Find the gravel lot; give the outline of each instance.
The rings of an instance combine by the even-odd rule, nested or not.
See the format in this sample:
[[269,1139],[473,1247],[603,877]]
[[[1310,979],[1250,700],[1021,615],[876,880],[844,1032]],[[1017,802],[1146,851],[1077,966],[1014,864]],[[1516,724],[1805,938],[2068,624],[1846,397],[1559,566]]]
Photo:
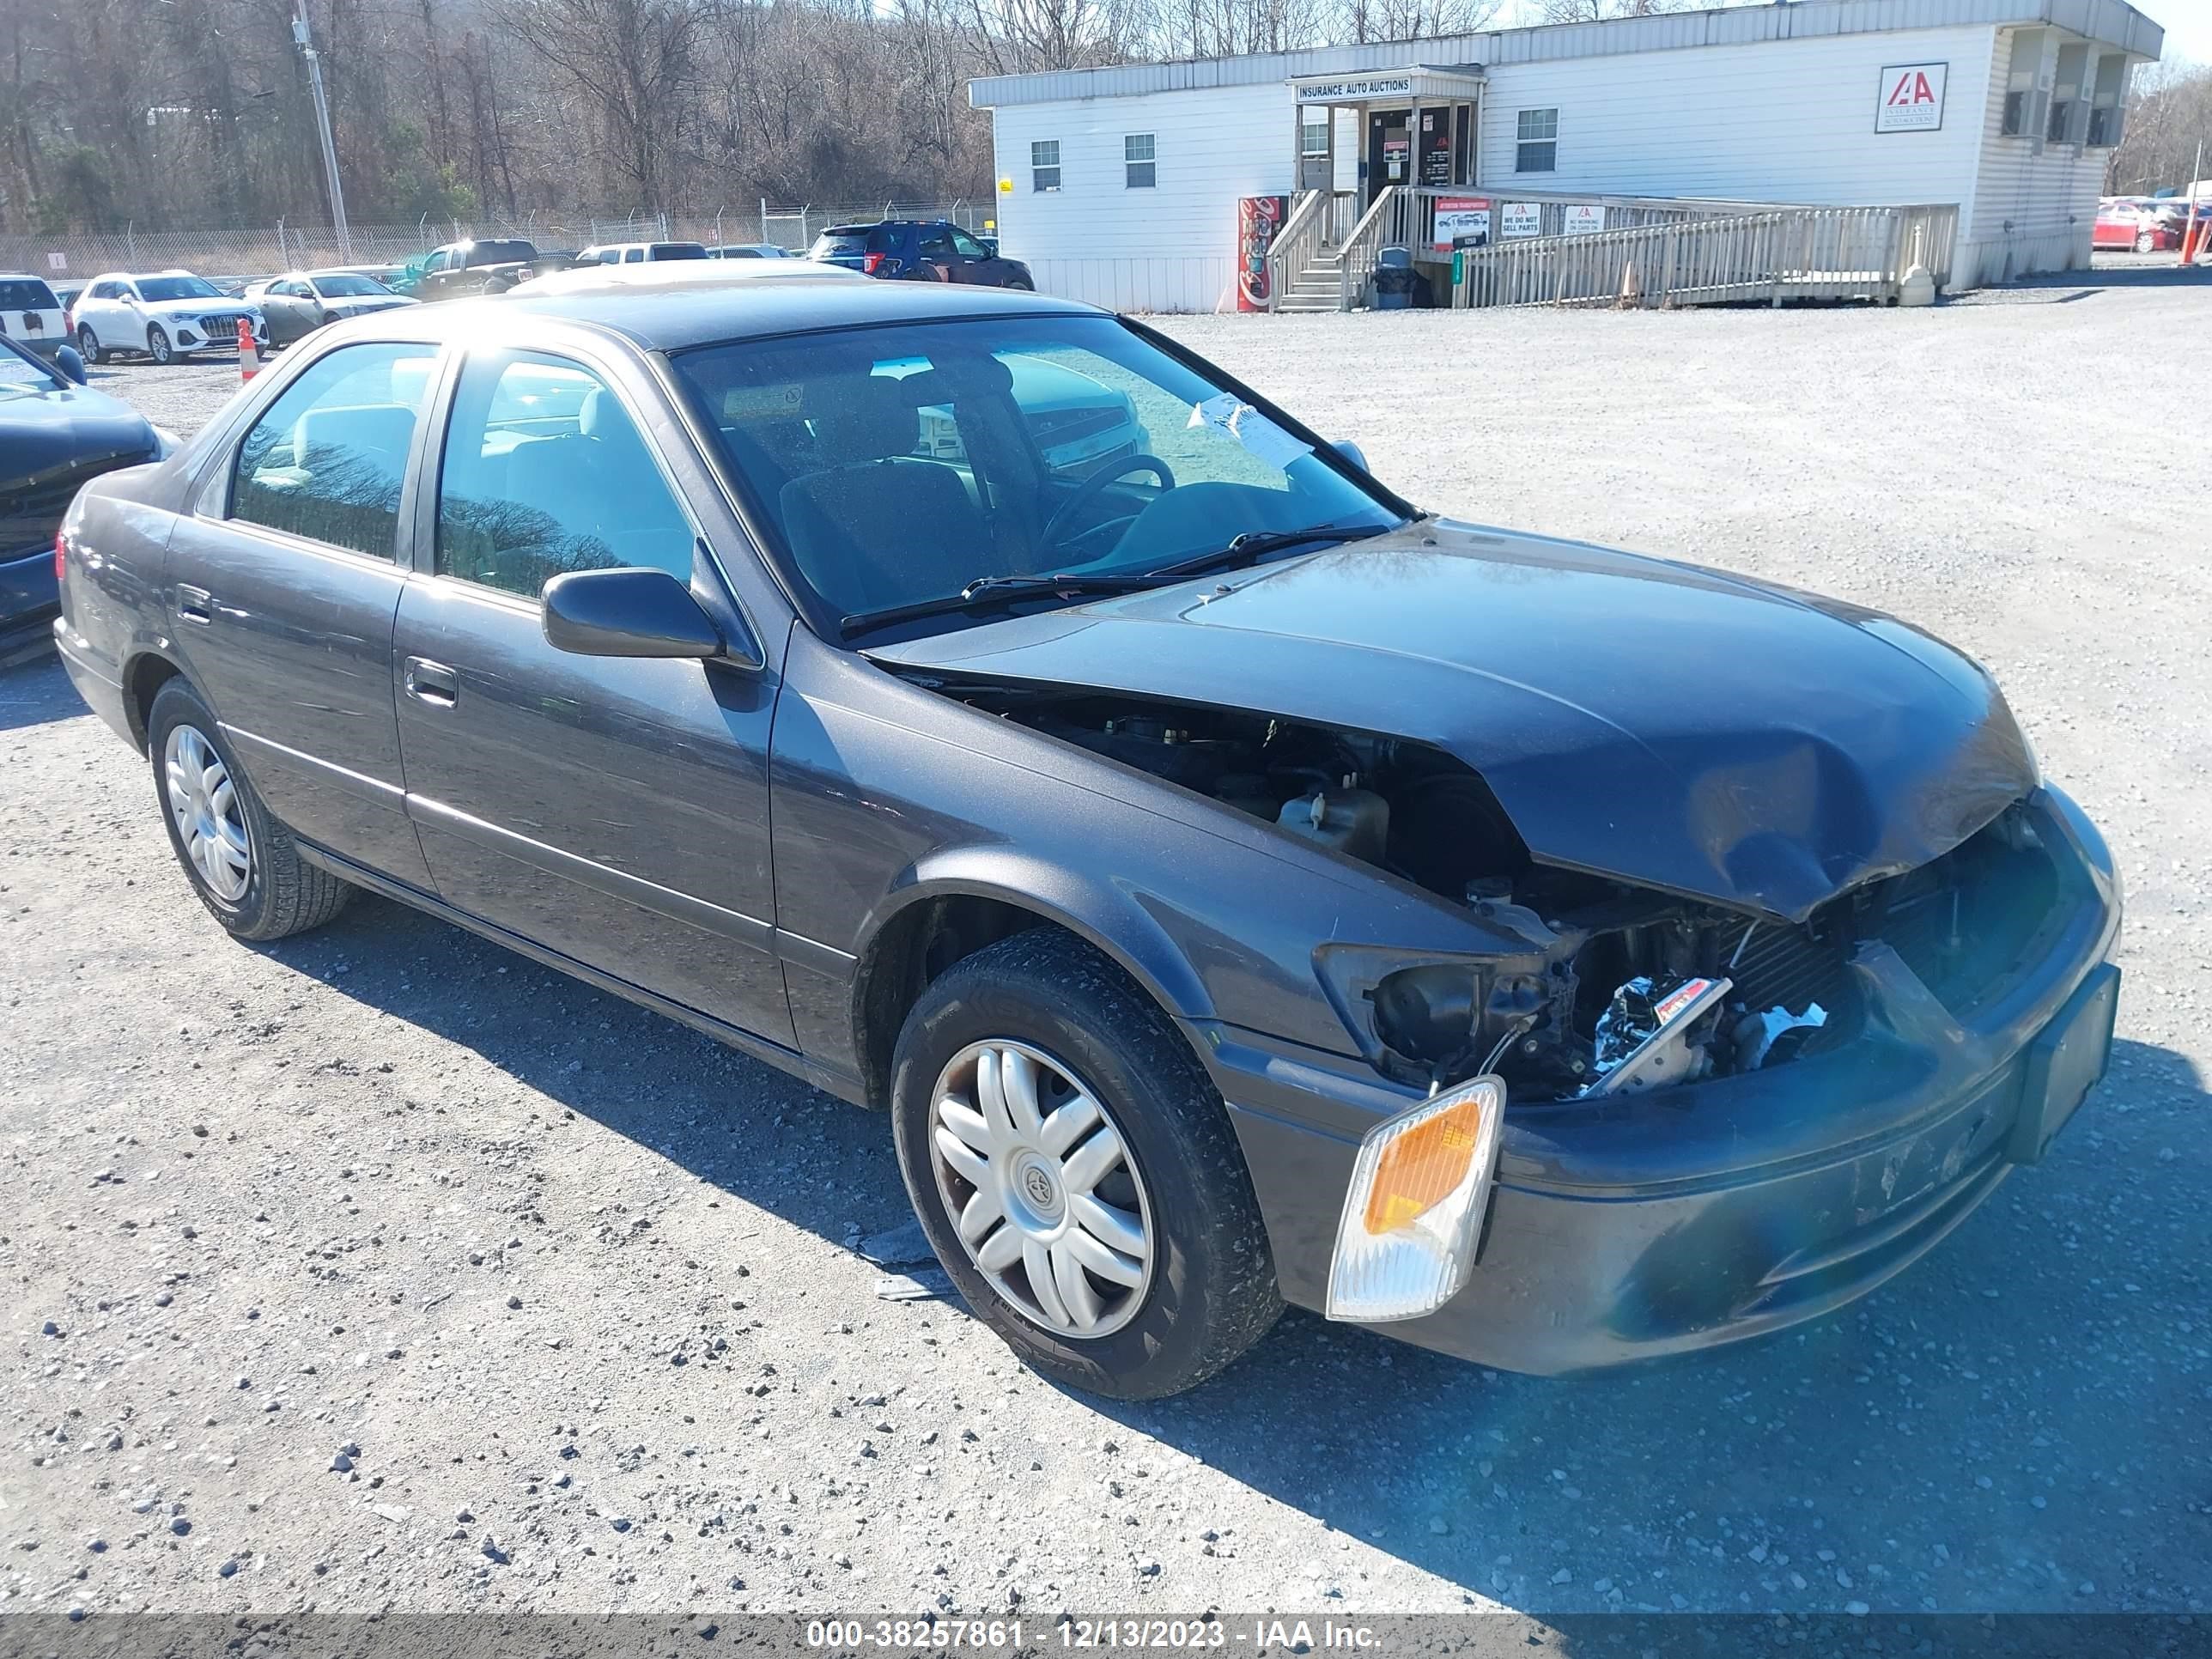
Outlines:
[[[884,1272],[850,1247],[905,1218],[885,1122],[453,929],[368,898],[325,932],[258,950],[227,941],[172,866],[143,763],[85,713],[52,660],[0,676],[0,983],[5,989],[0,1504],[0,1608],[286,1609],[1221,1609],[2204,1610],[2212,1601],[2212,1223],[2207,1220],[2212,781],[2203,463],[2212,449],[2208,283],[2131,270],[1990,294],[1934,310],[1170,319],[1170,331],[1367,451],[1376,470],[1431,507],[1747,570],[1899,611],[1976,653],[2004,682],[2045,763],[2106,827],[2130,885],[2116,1071],[2041,1169],[2020,1174],[1926,1263],[1839,1317],[1723,1357],[1577,1383],[1494,1375],[1294,1315],[1242,1366],[1198,1395],[1155,1407],[1106,1407],[1035,1381],[956,1305],[878,1299]],[[229,392],[233,368],[104,371],[98,382],[188,431]]]

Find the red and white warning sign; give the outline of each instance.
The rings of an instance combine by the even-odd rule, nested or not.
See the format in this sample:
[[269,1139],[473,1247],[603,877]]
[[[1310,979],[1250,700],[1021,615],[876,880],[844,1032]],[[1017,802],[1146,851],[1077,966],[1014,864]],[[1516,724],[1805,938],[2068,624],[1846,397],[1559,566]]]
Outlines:
[[1875,129],[1877,132],[1936,131],[1942,125],[1948,65],[1945,62],[1887,66],[1881,70]]

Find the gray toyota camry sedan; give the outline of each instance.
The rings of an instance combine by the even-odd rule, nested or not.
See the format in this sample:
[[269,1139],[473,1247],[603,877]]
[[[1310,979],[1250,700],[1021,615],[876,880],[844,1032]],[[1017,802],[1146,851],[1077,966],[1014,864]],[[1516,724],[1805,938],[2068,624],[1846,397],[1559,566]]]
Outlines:
[[357,888],[388,895],[694,1026],[854,1102],[882,1106],[915,1211],[968,1304],[1040,1370],[1124,1398],[1187,1389],[1250,1348],[1288,1302],[1502,1368],[1565,1374],[1749,1338],[1838,1308],[1935,1248],[2019,1164],[2034,1164],[2105,1071],[2116,1006],[2119,883],[2098,830],[2039,769],[1999,690],[1978,665],[1906,623],[1712,570],[1519,534],[1421,512],[1297,418],[1139,323],[1021,292],[766,279],[416,307],[319,330],[172,458],[89,484],[63,526],[61,649],[82,695],[140,752],[182,872],[219,926],[255,941],[331,923]]

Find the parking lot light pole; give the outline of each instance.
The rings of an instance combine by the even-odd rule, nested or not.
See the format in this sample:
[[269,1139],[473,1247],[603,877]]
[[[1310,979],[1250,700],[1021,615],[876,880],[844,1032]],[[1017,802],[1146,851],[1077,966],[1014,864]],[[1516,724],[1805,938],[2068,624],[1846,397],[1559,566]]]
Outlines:
[[317,119],[336,238],[341,263],[351,263],[350,244],[327,100],[318,54],[312,46],[304,0],[299,0],[293,24],[294,38],[307,63]]

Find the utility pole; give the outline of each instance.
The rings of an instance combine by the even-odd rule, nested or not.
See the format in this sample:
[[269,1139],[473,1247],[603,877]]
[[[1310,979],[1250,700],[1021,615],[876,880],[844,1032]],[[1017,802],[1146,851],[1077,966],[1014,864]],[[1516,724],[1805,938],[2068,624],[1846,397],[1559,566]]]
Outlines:
[[319,57],[312,45],[304,0],[295,0],[298,7],[293,23],[294,38],[307,63],[318,123],[334,228],[342,263],[351,264],[350,241],[326,96]]

